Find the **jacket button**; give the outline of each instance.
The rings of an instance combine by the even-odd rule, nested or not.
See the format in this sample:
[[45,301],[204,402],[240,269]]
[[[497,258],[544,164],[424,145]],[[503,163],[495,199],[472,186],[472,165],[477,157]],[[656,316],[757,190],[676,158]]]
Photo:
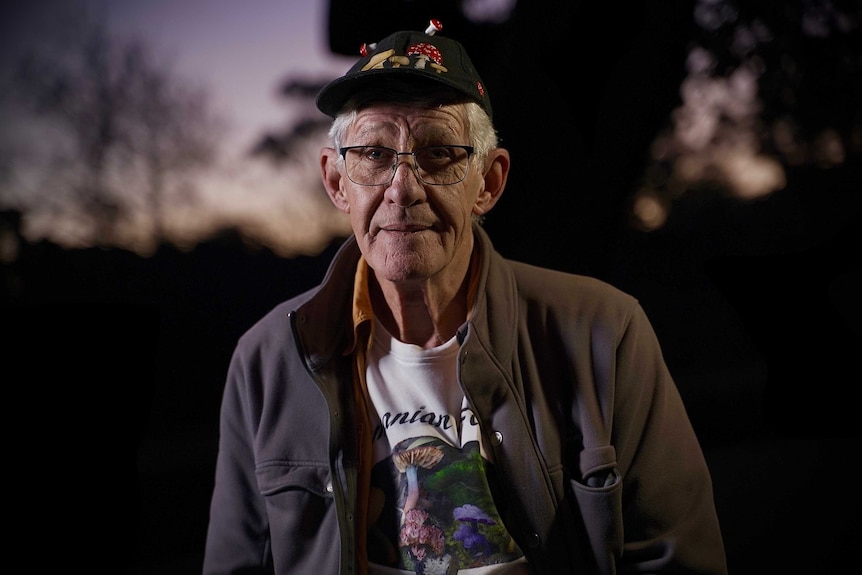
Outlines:
[[333,487],[331,482],[327,482],[326,486],[325,487],[325,491],[328,493],[332,493],[333,491]]
[[527,546],[534,549],[539,547],[540,543],[540,536],[536,533],[531,533],[533,534],[528,534],[526,538],[526,542]]
[[491,439],[492,445],[497,446],[501,445],[503,441],[503,436],[501,432],[497,431],[495,431]]

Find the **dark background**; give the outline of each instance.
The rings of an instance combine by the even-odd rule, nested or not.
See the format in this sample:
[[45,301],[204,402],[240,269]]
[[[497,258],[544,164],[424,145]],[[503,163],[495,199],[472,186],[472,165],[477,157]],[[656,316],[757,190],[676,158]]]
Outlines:
[[[653,322],[712,469],[731,573],[836,573],[855,558],[860,533],[860,491],[853,480],[860,444],[856,396],[860,342],[860,177],[858,153],[838,168],[788,167],[788,187],[767,198],[748,203],[717,193],[692,194],[676,199],[667,225],[653,233],[637,232],[627,224],[628,197],[643,171],[649,144],[677,106],[691,34],[691,4],[655,1],[619,5],[584,3],[520,3],[515,17],[503,24],[481,26],[466,22],[451,2],[434,11],[448,34],[466,43],[490,91],[503,144],[512,152],[513,170],[505,197],[485,223],[499,250],[509,257],[605,279],[639,298]],[[31,568],[71,565],[86,572],[175,574],[200,572],[218,437],[218,408],[227,365],[236,338],[273,305],[319,282],[338,241],[318,256],[281,259],[264,249],[251,249],[230,231],[188,253],[164,245],[151,259],[112,249],[67,250],[48,244],[25,245],[18,260],[1,268],[8,456],[5,471],[13,514],[11,554]],[[427,20],[428,1],[361,3],[331,0],[331,49],[351,55],[359,44]]]

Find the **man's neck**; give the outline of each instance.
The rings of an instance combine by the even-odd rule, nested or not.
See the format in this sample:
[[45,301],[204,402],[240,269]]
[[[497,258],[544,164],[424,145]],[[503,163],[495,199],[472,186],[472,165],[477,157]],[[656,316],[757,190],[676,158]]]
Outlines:
[[387,330],[400,341],[428,348],[435,347],[449,340],[466,319],[468,311],[469,262],[458,283],[453,282],[439,284],[430,279],[417,282],[378,282],[374,277],[373,273],[369,276],[371,299],[375,315]]

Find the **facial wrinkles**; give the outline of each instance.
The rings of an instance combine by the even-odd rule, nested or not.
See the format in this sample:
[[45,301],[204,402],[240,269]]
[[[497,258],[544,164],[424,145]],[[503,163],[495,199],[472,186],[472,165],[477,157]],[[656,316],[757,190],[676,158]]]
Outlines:
[[[359,112],[347,140],[347,145],[382,145],[401,151],[412,151],[428,144],[463,144],[465,139],[461,134],[465,131],[464,114],[457,109],[448,107],[436,108],[389,104],[370,107]],[[441,219],[441,210],[431,202],[419,202],[411,208],[398,207],[399,213],[395,214],[386,210],[393,207],[386,203],[385,192],[377,190],[373,196],[377,213],[369,213],[369,228],[367,232],[373,237],[379,230],[379,226],[384,226],[394,218],[408,220],[408,209],[417,224],[430,224]],[[422,186],[421,182],[411,182],[407,185]],[[402,185],[396,181],[391,185]],[[408,163],[412,166],[412,159]]]
[[382,145],[402,151],[412,151],[427,144],[466,144],[466,137],[459,135],[466,131],[463,115],[452,108],[427,108],[412,106],[386,105],[367,109],[358,113],[354,126],[354,134],[348,137],[349,145]]
[[[420,186],[424,191],[414,189],[400,191],[423,199],[414,202],[408,207],[398,206],[391,202],[392,187],[359,189],[354,185],[353,197],[363,207],[353,213],[357,218],[355,231],[362,231],[372,261],[392,271],[400,268],[404,280],[425,267],[442,255],[446,261],[455,255],[451,250],[463,245],[465,230],[470,230],[470,209],[464,214],[465,188],[468,181],[443,188],[425,186],[415,179],[415,173],[405,174],[406,167],[399,167],[401,171],[391,186]],[[390,147],[400,151],[412,151],[426,145],[437,144],[470,144],[466,135],[466,117],[458,107],[430,108],[389,104],[376,106],[360,111],[348,132],[345,145],[377,145]],[[412,226],[434,232],[402,235],[381,234],[382,229],[400,227],[406,229]]]

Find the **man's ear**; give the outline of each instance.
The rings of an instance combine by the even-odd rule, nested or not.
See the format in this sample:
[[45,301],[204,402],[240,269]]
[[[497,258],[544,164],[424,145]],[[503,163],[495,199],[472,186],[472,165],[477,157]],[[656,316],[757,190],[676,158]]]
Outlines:
[[337,166],[339,156],[337,151],[333,148],[329,147],[321,148],[320,157],[320,165],[322,180],[328,196],[337,209],[349,214],[350,205],[345,192],[342,186],[342,176]]
[[501,148],[496,148],[490,152],[485,162],[484,171],[484,189],[479,195],[474,206],[473,211],[475,215],[483,215],[492,209],[499,199],[504,191],[508,175],[510,164],[510,156],[508,150]]

